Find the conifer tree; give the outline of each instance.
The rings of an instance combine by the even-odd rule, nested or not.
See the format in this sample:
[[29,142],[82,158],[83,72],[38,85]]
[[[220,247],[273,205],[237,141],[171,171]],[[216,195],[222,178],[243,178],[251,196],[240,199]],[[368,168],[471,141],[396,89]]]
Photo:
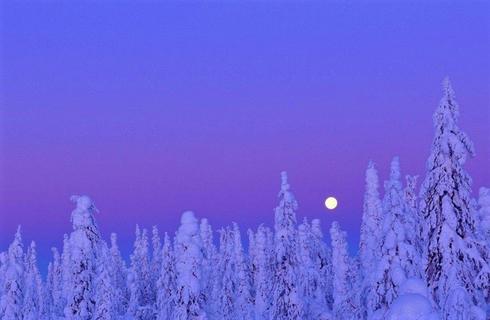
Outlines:
[[128,309],[129,314],[136,319],[146,320],[149,319],[153,319],[155,315],[152,293],[151,278],[152,280],[151,269],[149,258],[149,254],[147,231],[146,229],[140,230],[139,226],[136,226],[136,238],[134,244],[134,249],[131,258],[131,266],[128,281],[128,285],[130,293],[130,297]]
[[28,320],[36,320],[46,318],[45,301],[43,284],[42,282],[40,273],[37,266],[36,247],[34,242],[32,242],[27,252],[24,269],[25,271],[24,290],[23,313],[23,319]]
[[2,295],[0,298],[0,319],[18,320],[23,319],[24,285],[24,255],[21,235],[20,226],[17,229],[13,242],[9,246],[4,279],[3,280],[3,286]]
[[279,204],[275,210],[275,273],[272,296],[273,300],[270,317],[275,320],[281,320],[304,319],[304,308],[302,298],[298,287],[299,267],[297,241],[296,218],[297,203],[290,189],[287,179],[287,172],[281,172],[281,189],[278,196],[279,200]]
[[333,297],[334,301],[333,306],[333,312],[335,319],[356,319],[356,313],[355,304],[352,297],[353,296],[349,275],[349,259],[345,232],[341,230],[339,225],[337,222],[333,222],[330,229],[330,233],[332,249],[332,264],[334,265],[333,272]]
[[474,155],[473,145],[466,134],[461,131],[457,125],[459,113],[453,90],[447,78],[443,85],[443,96],[434,114],[435,135],[427,165],[428,171],[422,186],[420,207],[425,223],[424,232],[427,236],[428,241],[425,249],[425,277],[434,301],[441,309],[443,319],[458,319],[466,316],[464,313],[477,307],[484,308],[484,298],[482,292],[475,284],[475,279],[482,269],[490,263],[484,253],[486,250],[475,239],[476,226],[474,217],[470,212],[471,179],[463,167],[468,155]]
[[157,283],[157,309],[158,311],[157,320],[172,320],[174,311],[176,304],[176,281],[177,277],[176,272],[175,257],[169,236],[165,232],[162,253],[162,263],[160,276]]
[[200,235],[202,242],[202,282],[204,297],[205,301],[208,306],[212,305],[214,301],[212,301],[212,292],[216,274],[214,271],[217,263],[216,250],[213,240],[213,233],[212,228],[207,219],[203,218],[200,223]]
[[374,312],[371,302],[374,300],[372,289],[373,285],[373,281],[372,277],[377,268],[377,263],[380,258],[380,237],[383,231],[382,220],[383,219],[382,206],[379,196],[379,190],[378,192],[379,182],[378,175],[373,162],[370,162],[366,171],[366,187],[364,199],[364,206],[360,234],[359,255],[360,269],[362,273],[359,277],[360,278],[359,299],[364,309],[364,318]]
[[118,301],[115,294],[115,286],[111,274],[111,268],[110,253],[105,243],[101,248],[97,266],[97,273],[95,281],[96,292],[95,297],[96,304],[94,314],[94,319],[101,320],[110,320],[118,318],[117,305]]
[[95,281],[97,270],[99,248],[101,241],[98,229],[93,216],[97,210],[89,197],[85,196],[72,196],[71,200],[76,203],[76,207],[72,213],[71,217],[73,226],[73,231],[70,235],[69,242],[69,263],[67,271],[69,275],[69,282],[65,283],[67,295],[67,303],[64,310],[64,314],[67,319],[87,320],[94,318],[95,304]]
[[174,312],[174,319],[181,320],[208,319],[202,304],[203,300],[201,283],[202,279],[202,245],[199,230],[199,226],[193,212],[185,211],[181,218],[181,224],[176,235],[176,265],[177,275],[176,298],[176,304]]
[[271,232],[267,227],[260,225],[257,230],[254,240],[255,246],[252,265],[254,266],[255,273],[253,280],[255,291],[254,302],[255,300],[254,311],[255,319],[269,319],[269,314],[271,305],[272,281],[274,268],[273,270],[275,259],[272,245]]
[[385,183],[385,195],[383,201],[384,212],[383,229],[383,235],[381,238],[381,256],[374,274],[372,297],[368,304],[370,310],[375,311],[380,310],[379,314],[385,312],[398,295],[399,288],[403,282],[408,277],[420,277],[419,266],[419,257],[417,251],[408,237],[409,231],[414,229],[414,223],[413,212],[407,210],[407,205],[404,198],[402,187],[400,180],[400,169],[398,157],[395,157],[391,163],[390,178]]
[[129,304],[129,291],[127,287],[127,277],[128,271],[125,262],[122,258],[118,247],[117,240],[117,236],[114,232],[111,235],[111,245],[108,259],[109,261],[110,269],[109,269],[111,280],[113,284],[114,288],[115,311],[119,316],[123,316],[126,312]]

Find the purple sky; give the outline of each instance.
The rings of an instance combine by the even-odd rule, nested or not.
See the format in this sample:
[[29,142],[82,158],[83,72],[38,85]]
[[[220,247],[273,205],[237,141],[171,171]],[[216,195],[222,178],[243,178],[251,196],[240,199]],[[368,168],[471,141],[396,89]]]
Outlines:
[[[18,224],[22,224],[25,241],[37,240],[42,261],[48,259],[50,246],[60,246],[63,233],[70,232],[71,194],[89,194],[101,212],[96,218],[106,238],[111,230],[117,232],[126,253],[132,242],[136,222],[147,228],[154,224],[174,234],[182,210],[193,209],[199,217],[208,217],[215,229],[236,220],[243,229],[265,222],[271,226],[282,170],[287,170],[300,206],[299,217],[321,218],[325,232],[334,218],[348,231],[352,246],[357,242],[362,208],[365,169],[370,158],[376,162],[382,179],[386,178],[391,157],[399,154],[404,173],[423,174],[433,134],[432,114],[439,101],[443,76],[450,75],[461,109],[460,125],[474,141],[478,155],[466,165],[474,180],[474,191],[490,182],[489,108],[490,104],[490,4],[483,2],[438,2],[429,5],[422,1],[393,5],[386,2],[368,5],[311,2],[293,3],[156,3],[116,2],[34,3],[3,1],[1,33],[0,250],[6,249]],[[326,195],[335,195],[341,202],[337,211],[327,212],[322,205]]]

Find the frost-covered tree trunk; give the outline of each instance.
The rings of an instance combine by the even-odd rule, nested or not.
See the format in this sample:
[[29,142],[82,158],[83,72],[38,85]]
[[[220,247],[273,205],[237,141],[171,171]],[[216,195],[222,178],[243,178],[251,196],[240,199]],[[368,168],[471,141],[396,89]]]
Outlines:
[[36,320],[46,318],[45,302],[44,291],[41,276],[37,266],[36,247],[34,242],[31,242],[25,261],[25,273],[24,290],[23,315],[23,319],[28,320]]
[[19,226],[15,235],[14,240],[9,246],[3,283],[2,295],[0,298],[0,319],[17,320],[23,319],[24,285],[24,256],[22,240]]
[[279,194],[279,204],[275,211],[275,273],[272,296],[273,299],[270,317],[275,320],[279,320],[304,319],[304,303],[299,288],[299,267],[297,241],[296,218],[297,203],[293,195],[290,191],[286,172],[282,172],[281,175],[282,182]]
[[136,239],[134,243],[134,250],[131,256],[131,266],[128,278],[128,285],[130,293],[130,299],[128,308],[128,312],[134,319],[147,320],[155,318],[155,314],[152,293],[151,279],[152,281],[151,268],[149,258],[149,254],[147,233],[146,229],[140,230],[139,226],[136,226]]
[[123,316],[126,312],[128,307],[129,301],[129,291],[127,287],[127,274],[128,272],[124,261],[121,256],[117,243],[117,236],[114,232],[111,235],[111,246],[109,254],[109,261],[110,269],[109,269],[111,280],[114,286],[115,311],[119,316]]
[[385,213],[383,223],[383,233],[381,238],[381,257],[378,263],[373,279],[372,297],[368,303],[369,310],[382,314],[387,310],[393,301],[398,295],[399,287],[407,277],[420,277],[419,262],[420,258],[416,249],[413,243],[413,239],[409,239],[410,231],[414,229],[415,223],[414,212],[409,210],[404,198],[402,187],[400,180],[400,172],[399,161],[396,156],[391,162],[390,179],[385,182],[385,195],[383,201],[383,207]]
[[443,319],[459,319],[465,317],[464,313],[476,307],[484,308],[484,294],[475,284],[475,277],[489,264],[488,257],[485,253],[487,249],[476,241],[475,233],[476,229],[474,216],[470,212],[471,179],[463,167],[468,154],[474,155],[473,146],[470,140],[457,126],[458,108],[450,83],[446,78],[443,88],[443,96],[434,116],[435,135],[427,165],[428,171],[422,186],[420,210],[425,220],[424,232],[429,240],[425,249],[425,275],[433,300],[442,309]]
[[332,250],[333,278],[333,312],[335,319],[356,319],[356,306],[353,299],[354,293],[352,289],[349,277],[349,259],[345,232],[341,230],[339,224],[333,221],[330,231]]
[[377,268],[377,263],[380,258],[380,246],[381,248],[380,237],[382,234],[382,220],[383,218],[382,207],[378,192],[379,182],[378,175],[373,162],[370,162],[366,171],[366,187],[364,199],[364,207],[360,233],[359,256],[359,260],[362,273],[360,277],[361,281],[360,287],[358,292],[361,303],[364,308],[364,316],[365,318],[374,311],[371,303],[374,299],[372,289],[373,281],[372,277]]
[[157,320],[172,320],[176,303],[176,284],[177,278],[176,274],[175,257],[169,236],[165,232],[162,254],[162,263],[160,276],[157,285],[157,309],[158,311]]
[[176,298],[176,304],[174,314],[174,319],[179,320],[207,319],[206,313],[202,305],[203,297],[201,290],[202,273],[202,245],[199,230],[199,226],[193,212],[188,211],[183,213],[180,226],[176,236],[176,265],[177,275]]
[[69,281],[64,283],[67,294],[67,303],[64,309],[65,319],[89,320],[93,318],[96,304],[95,297],[95,282],[97,270],[99,250],[101,239],[93,215],[97,210],[89,197],[85,196],[72,196],[71,200],[76,203],[76,207],[72,213],[73,232],[70,234],[69,243],[69,264],[66,271],[69,275]]

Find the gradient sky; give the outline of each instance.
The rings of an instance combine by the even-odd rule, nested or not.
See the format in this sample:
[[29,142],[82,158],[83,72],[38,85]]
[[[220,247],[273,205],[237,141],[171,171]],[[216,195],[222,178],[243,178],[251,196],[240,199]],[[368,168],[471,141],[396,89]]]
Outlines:
[[[51,246],[60,246],[64,233],[70,232],[71,194],[89,194],[100,211],[96,218],[106,239],[111,231],[117,232],[126,254],[132,242],[136,222],[147,228],[155,224],[173,234],[183,210],[193,209],[199,217],[207,217],[216,229],[236,220],[244,230],[263,222],[271,226],[282,170],[288,171],[292,188],[300,204],[298,215],[321,219],[325,233],[334,218],[348,231],[351,247],[357,244],[362,207],[365,169],[370,158],[376,162],[382,180],[387,176],[389,160],[399,154],[403,173],[423,174],[433,134],[432,114],[441,96],[441,80],[447,75],[451,78],[461,109],[460,125],[474,141],[478,155],[465,166],[473,177],[475,195],[479,186],[490,184],[489,106],[490,102],[490,6],[488,2],[385,2],[356,4],[349,2],[213,2],[209,3],[105,2],[2,2],[1,20],[0,250],[6,250],[18,224],[22,224],[25,241],[37,241],[42,262],[49,258]],[[328,194],[338,196],[340,207],[332,212],[324,210],[323,201]]]

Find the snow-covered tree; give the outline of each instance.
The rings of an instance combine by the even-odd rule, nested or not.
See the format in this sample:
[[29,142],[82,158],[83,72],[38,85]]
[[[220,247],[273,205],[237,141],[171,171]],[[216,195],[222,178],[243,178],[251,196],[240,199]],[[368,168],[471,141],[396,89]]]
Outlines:
[[96,290],[95,299],[96,302],[94,314],[94,319],[101,320],[108,320],[117,319],[118,317],[117,305],[119,301],[116,299],[115,290],[116,286],[111,275],[111,256],[109,250],[105,244],[100,248],[100,254],[98,258],[99,263],[97,265],[97,274],[95,280],[95,286]]
[[349,268],[350,270],[348,251],[345,232],[341,230],[339,224],[334,221],[331,226],[330,231],[332,250],[333,278],[333,297],[334,301],[333,306],[333,312],[335,319],[356,319],[357,315],[356,306],[354,302],[352,289],[349,277]]
[[[328,265],[328,261],[323,248],[323,241],[318,241],[317,236],[319,235],[313,233],[313,229],[306,219],[298,226],[298,238],[299,260],[301,266],[300,271],[299,287],[304,300],[304,310],[306,318],[319,318],[321,314],[327,312],[326,287],[326,282],[329,276],[324,272]],[[321,231],[317,225],[315,232]],[[314,223],[319,224],[318,219]]]
[[200,223],[200,235],[202,243],[202,292],[204,293],[204,297],[207,306],[213,305],[212,296],[213,284],[215,280],[216,273],[214,273],[217,262],[216,252],[216,248],[213,241],[213,233],[212,228],[207,219],[203,218]]
[[92,319],[94,315],[96,301],[95,300],[95,280],[97,273],[98,258],[100,243],[101,241],[98,229],[93,216],[97,210],[90,198],[86,196],[72,196],[71,200],[76,203],[76,207],[73,211],[71,216],[73,228],[73,232],[70,234],[69,243],[70,252],[68,269],[66,271],[70,276],[69,282],[65,283],[67,296],[67,304],[64,310],[65,318],[81,320],[86,319]]
[[128,277],[128,285],[130,293],[130,297],[128,309],[128,313],[134,318],[143,320],[152,319],[155,317],[155,313],[152,292],[153,294],[151,282],[152,281],[151,268],[149,258],[149,249],[147,233],[146,229],[140,230],[139,226],[136,226],[136,238],[134,244],[134,249],[131,255],[131,265]]
[[235,312],[236,316],[234,319],[242,319],[244,320],[252,318],[252,303],[253,301],[251,287],[252,281],[245,255],[243,250],[240,232],[237,224],[233,223],[233,249],[234,271],[236,279],[236,308]]
[[435,136],[433,141],[432,148],[427,164],[428,171],[422,186],[420,210],[425,220],[424,232],[427,236],[428,241],[425,251],[425,275],[433,300],[443,310],[443,319],[459,319],[465,316],[463,310],[469,310],[476,306],[482,308],[484,303],[483,293],[475,285],[475,279],[477,275],[489,262],[482,252],[486,250],[475,240],[475,218],[470,212],[471,179],[463,167],[468,155],[474,155],[473,145],[467,136],[456,126],[459,112],[449,80],[445,79],[443,87],[443,96],[434,115]]
[[151,277],[152,275],[150,286],[152,303],[155,304],[156,302],[156,294],[157,296],[156,288],[156,284],[159,278],[160,274],[162,261],[161,242],[158,229],[155,225],[152,228],[152,247],[151,270]]
[[109,270],[111,278],[114,288],[113,295],[114,293],[115,306],[114,306],[116,313],[120,316],[124,315],[127,310],[129,302],[129,291],[127,287],[127,270],[125,262],[122,258],[118,247],[117,240],[117,236],[114,232],[111,235],[111,245],[108,259],[109,259],[110,268]]
[[46,294],[47,308],[52,318],[56,319],[62,316],[63,314],[64,305],[61,305],[60,301],[62,301],[63,289],[62,266],[61,262],[61,258],[57,248],[53,247],[52,250],[53,257],[53,261],[49,263],[48,267],[48,271],[46,285]]
[[411,215],[415,212],[407,210],[407,205],[404,198],[402,187],[400,180],[400,169],[398,157],[395,157],[391,163],[390,178],[385,183],[385,195],[383,201],[383,207],[385,213],[383,223],[383,235],[381,238],[381,256],[374,274],[373,281],[372,295],[368,303],[369,309],[373,311],[382,310],[387,310],[391,303],[398,295],[399,286],[402,284],[399,279],[401,273],[404,279],[408,277],[420,276],[419,262],[420,258],[412,240],[408,238],[409,230],[413,230],[415,218]]
[[177,278],[176,271],[175,258],[170,239],[167,233],[165,233],[162,254],[162,263],[160,276],[157,282],[157,309],[158,311],[157,320],[172,320],[176,302],[176,284]]
[[42,319],[47,317],[45,306],[45,302],[44,289],[40,273],[37,266],[36,246],[34,242],[32,242],[27,252],[24,269],[25,271],[24,290],[23,313],[23,319],[28,320],[35,320]]
[[13,241],[9,246],[4,279],[3,282],[2,296],[0,298],[0,319],[17,320],[23,319],[24,285],[24,255],[20,227],[18,228]]
[[273,267],[275,262],[273,250],[273,245],[271,237],[272,232],[266,227],[260,224],[254,237],[254,252],[251,263],[253,270],[254,268],[253,281],[253,286],[255,293],[254,299],[255,303],[254,308],[254,318],[258,320],[261,319],[269,319],[269,312],[271,305],[272,284],[274,271]]
[[279,204],[275,210],[275,273],[272,296],[273,302],[270,317],[275,320],[296,319],[304,319],[304,307],[302,297],[298,287],[299,281],[299,266],[297,242],[296,217],[297,203],[290,189],[287,179],[287,172],[281,172],[281,189],[278,196],[279,200]]
[[372,278],[377,268],[377,263],[380,258],[381,236],[383,231],[382,220],[383,219],[382,206],[378,190],[379,184],[378,174],[373,162],[369,162],[365,179],[366,183],[364,199],[364,204],[362,220],[360,232],[359,257],[361,275],[360,276],[360,288],[358,293],[360,301],[364,308],[364,317],[370,314],[374,311],[371,303],[374,299],[372,290],[373,282]]
[[201,289],[202,273],[202,260],[201,241],[198,222],[192,211],[185,211],[181,218],[181,224],[176,235],[176,269],[177,273],[176,302],[173,319],[180,320],[207,319],[202,303],[203,299]]
[[412,218],[406,222],[408,222],[414,225],[408,224],[406,228],[407,238],[413,245],[417,251],[420,257],[423,250],[423,245],[427,239],[422,238],[423,232],[423,219],[420,214],[419,205],[419,201],[416,190],[417,186],[417,182],[418,176],[405,175],[406,183],[404,190],[404,199],[406,207],[406,215]]
[[[332,276],[332,270],[333,268],[331,259],[332,253],[329,246],[325,244],[319,219],[313,219],[311,222],[313,256],[315,265],[319,275],[318,290],[323,293],[326,306],[331,310],[333,302],[332,289],[333,291],[332,284],[333,279]],[[320,306],[322,306],[324,302],[320,302]]]

